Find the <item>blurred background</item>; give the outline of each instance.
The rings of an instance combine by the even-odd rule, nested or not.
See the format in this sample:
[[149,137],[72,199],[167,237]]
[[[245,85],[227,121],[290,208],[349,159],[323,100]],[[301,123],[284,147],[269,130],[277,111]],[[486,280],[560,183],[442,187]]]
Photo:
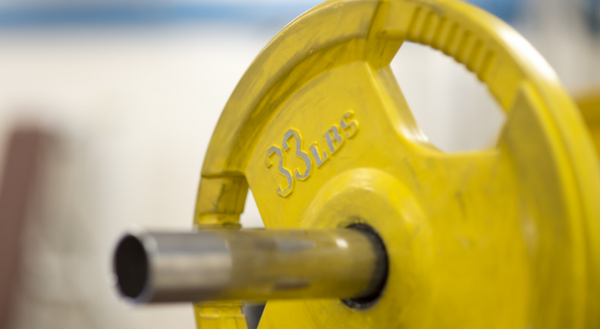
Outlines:
[[[128,1],[11,0],[0,2],[0,170],[0,310],[0,328],[195,328],[191,304],[134,308],[119,301],[111,287],[110,254],[120,234],[137,226],[161,229],[190,229],[202,159],[223,106],[247,67],[263,47],[287,23],[319,2],[315,0],[273,1],[265,0],[232,1],[180,0]],[[481,149],[493,145],[505,118],[482,84],[461,66],[438,52],[407,42],[391,65],[420,126],[435,145],[447,152]],[[600,86],[600,0],[475,0],[471,1],[497,15],[520,31],[554,67],[568,90],[576,96]],[[241,221],[246,228],[263,226],[251,194]]]

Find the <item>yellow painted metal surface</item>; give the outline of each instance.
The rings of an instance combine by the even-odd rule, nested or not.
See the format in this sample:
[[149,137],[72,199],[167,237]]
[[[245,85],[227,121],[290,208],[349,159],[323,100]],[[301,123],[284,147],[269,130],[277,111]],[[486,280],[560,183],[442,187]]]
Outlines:
[[247,323],[244,315],[242,312],[243,303],[239,302],[212,302],[208,303],[198,303],[194,304],[194,312],[197,325],[204,329],[247,329]]
[[[465,2],[452,0],[327,1],[294,20],[267,45],[240,81],[225,108],[213,136],[202,171],[195,217],[196,226],[238,227],[247,191],[251,187],[266,228],[308,228],[341,227],[364,222],[377,230],[385,242],[390,262],[388,283],[380,300],[370,308],[357,310],[334,299],[285,301],[269,301],[259,328],[600,328],[600,175],[596,153],[577,108],[548,64],[518,33],[497,18]],[[454,58],[484,81],[508,118],[495,148],[463,153],[445,153],[433,147],[419,129],[388,64],[404,41],[423,43]],[[197,317],[199,329],[210,327],[203,317]],[[222,328],[237,328],[238,324],[223,323]]]
[[586,125],[591,135],[593,143],[594,143],[597,153],[600,154],[600,90],[596,89],[597,90],[591,90],[576,96],[575,99],[583,117]]

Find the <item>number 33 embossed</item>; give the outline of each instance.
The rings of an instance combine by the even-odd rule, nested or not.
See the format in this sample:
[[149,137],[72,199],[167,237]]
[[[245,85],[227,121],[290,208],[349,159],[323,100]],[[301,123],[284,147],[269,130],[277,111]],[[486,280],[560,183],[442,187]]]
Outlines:
[[[277,166],[278,174],[286,178],[287,186],[277,186],[276,193],[283,198],[287,197],[293,192],[294,188],[295,180],[303,181],[309,178],[312,172],[312,165],[314,161],[318,168],[328,161],[331,155],[335,154],[344,144],[345,139],[350,139],[358,132],[359,124],[357,120],[353,119],[354,115],[353,111],[348,111],[341,118],[339,124],[333,124],[324,134],[327,150],[320,152],[316,141],[310,147],[310,155],[304,148],[304,141],[301,133],[298,129],[291,128],[285,133],[281,147],[274,145],[267,150],[265,162],[266,168],[271,168],[275,163]],[[295,155],[304,162],[304,168],[296,168],[293,171],[285,167],[286,163],[286,153],[289,149],[293,139],[295,141],[296,149]],[[273,161],[273,157],[278,157],[279,161]]]

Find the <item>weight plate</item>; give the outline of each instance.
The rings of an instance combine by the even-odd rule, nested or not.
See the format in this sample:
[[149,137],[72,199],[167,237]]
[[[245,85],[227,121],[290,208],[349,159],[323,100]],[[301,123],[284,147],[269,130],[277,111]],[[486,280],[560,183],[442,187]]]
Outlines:
[[600,154],[600,90],[591,90],[587,92],[577,96],[575,100],[580,110],[593,142],[597,153]]
[[[600,328],[600,201],[600,172],[592,143],[574,104],[545,60],[514,30],[495,17],[463,1],[429,0],[353,1],[329,1],[305,13],[280,32],[257,57],[235,89],[220,118],[206,155],[196,209],[196,226],[238,225],[248,187],[252,190],[266,228],[301,228],[342,227],[361,222],[372,226],[383,238],[389,257],[389,279],[380,299],[368,307],[353,308],[339,300],[269,301],[259,328]],[[496,147],[484,151],[446,154],[432,146],[418,128],[388,64],[404,41],[417,42],[445,52],[478,76],[506,112],[507,119]]]

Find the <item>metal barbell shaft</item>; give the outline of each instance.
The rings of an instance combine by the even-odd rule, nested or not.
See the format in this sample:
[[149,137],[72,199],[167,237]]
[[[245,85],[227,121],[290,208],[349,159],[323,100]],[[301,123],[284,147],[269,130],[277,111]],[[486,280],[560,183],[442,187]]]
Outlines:
[[151,232],[125,235],[118,245],[114,257],[114,272],[116,276],[118,289],[122,296],[139,303],[184,301],[239,300],[264,301],[269,299],[316,298],[353,298],[370,296],[380,292],[387,276],[387,259],[382,242],[373,231],[361,229],[277,230],[237,230],[219,229],[185,233],[165,233]]

